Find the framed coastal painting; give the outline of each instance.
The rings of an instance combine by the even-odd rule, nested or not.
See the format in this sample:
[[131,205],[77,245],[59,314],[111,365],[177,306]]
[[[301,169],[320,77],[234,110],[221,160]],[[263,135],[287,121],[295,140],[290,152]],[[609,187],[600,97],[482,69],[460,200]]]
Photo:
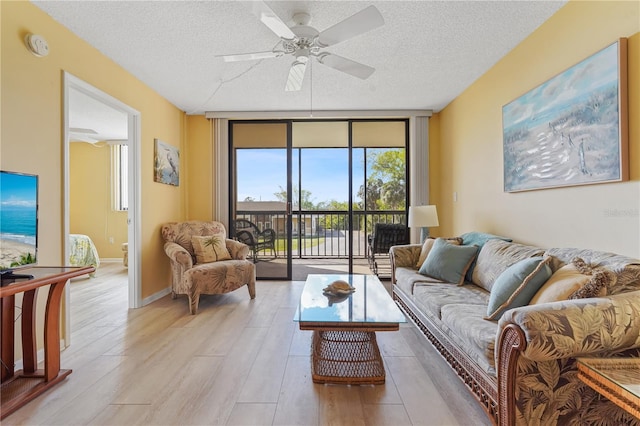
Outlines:
[[159,139],[155,139],[154,172],[154,181],[166,184],[177,186],[179,185],[179,168],[180,162],[179,149]]
[[503,107],[503,140],[504,192],[513,192],[539,189],[629,180],[628,159],[627,64],[627,39],[619,39],[618,41],[531,90]]

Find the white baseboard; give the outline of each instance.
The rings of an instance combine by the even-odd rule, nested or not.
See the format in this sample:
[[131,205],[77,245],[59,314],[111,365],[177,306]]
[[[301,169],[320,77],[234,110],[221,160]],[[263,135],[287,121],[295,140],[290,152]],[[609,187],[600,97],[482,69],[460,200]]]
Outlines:
[[165,296],[171,292],[171,289],[172,288],[168,287],[164,289],[142,300],[142,306],[145,306]]

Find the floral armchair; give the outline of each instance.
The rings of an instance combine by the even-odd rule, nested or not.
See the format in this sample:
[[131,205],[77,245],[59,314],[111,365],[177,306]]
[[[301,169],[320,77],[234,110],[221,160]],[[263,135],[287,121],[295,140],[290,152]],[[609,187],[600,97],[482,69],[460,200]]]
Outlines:
[[218,294],[230,292],[247,285],[251,300],[255,298],[255,264],[245,259],[249,253],[249,247],[242,243],[226,238],[226,231],[222,223],[215,221],[188,221],[179,223],[174,222],[165,224],[161,227],[162,236],[165,242],[164,251],[170,259],[172,274],[172,298],[176,298],[179,293],[188,295],[190,314],[197,314],[200,294]]

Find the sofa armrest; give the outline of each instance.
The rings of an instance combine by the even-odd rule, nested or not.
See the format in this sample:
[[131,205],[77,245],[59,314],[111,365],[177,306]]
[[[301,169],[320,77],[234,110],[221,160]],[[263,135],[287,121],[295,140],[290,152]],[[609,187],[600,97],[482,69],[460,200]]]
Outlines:
[[564,301],[516,308],[506,312],[500,320],[496,352],[496,367],[498,379],[499,411],[499,424],[507,425],[522,424],[558,424],[571,423],[580,418],[601,418],[613,409],[602,405],[612,405],[608,400],[600,400],[596,392],[588,388],[577,379],[576,357],[583,356],[605,357],[610,356],[640,356],[640,290],[609,297]]
[[625,350],[640,347],[640,290],[608,297],[574,300],[527,306],[510,310],[505,313],[499,322],[498,345],[500,341],[500,336],[508,325],[513,324],[522,330],[526,345],[522,350],[522,355],[534,361],[541,361],[599,354],[612,354]]
[[230,239],[226,239],[225,244],[232,258],[238,260],[245,260],[249,254],[250,249],[248,245],[238,241]]
[[177,263],[185,270],[193,267],[193,259],[190,253],[184,248],[178,244],[174,242],[166,242],[164,246],[164,250],[167,255],[172,261]]
[[416,264],[419,258],[422,245],[420,244],[410,244],[406,245],[400,245],[392,246],[389,251],[392,261],[392,266],[399,267],[415,267]]
[[389,251],[391,269],[392,271],[392,275],[391,280],[392,284],[396,284],[395,271],[397,267],[409,267],[414,268],[419,258],[422,245],[420,244],[408,244],[406,245],[400,245],[392,246]]

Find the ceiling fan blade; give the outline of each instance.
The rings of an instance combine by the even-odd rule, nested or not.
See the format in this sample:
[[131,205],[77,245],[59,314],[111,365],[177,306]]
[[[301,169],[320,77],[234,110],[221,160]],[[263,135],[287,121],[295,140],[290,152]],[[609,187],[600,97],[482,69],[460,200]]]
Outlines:
[[364,80],[371,76],[375,70],[374,68],[334,54],[324,53],[318,57],[318,61],[322,64]]
[[279,18],[267,4],[261,1],[252,2],[252,13],[265,25],[279,37],[291,40],[296,37],[289,27]]
[[323,47],[327,47],[341,42],[384,25],[384,19],[376,7],[372,5],[321,32],[318,37],[317,42]]
[[296,60],[292,65],[290,69],[287,82],[285,87],[285,91],[298,91],[301,89],[307,64],[307,61]]
[[264,51],[266,52],[258,52],[241,54],[225,55],[216,55],[216,57],[222,57],[225,62],[231,62],[253,60],[271,58],[282,56],[283,52]]

